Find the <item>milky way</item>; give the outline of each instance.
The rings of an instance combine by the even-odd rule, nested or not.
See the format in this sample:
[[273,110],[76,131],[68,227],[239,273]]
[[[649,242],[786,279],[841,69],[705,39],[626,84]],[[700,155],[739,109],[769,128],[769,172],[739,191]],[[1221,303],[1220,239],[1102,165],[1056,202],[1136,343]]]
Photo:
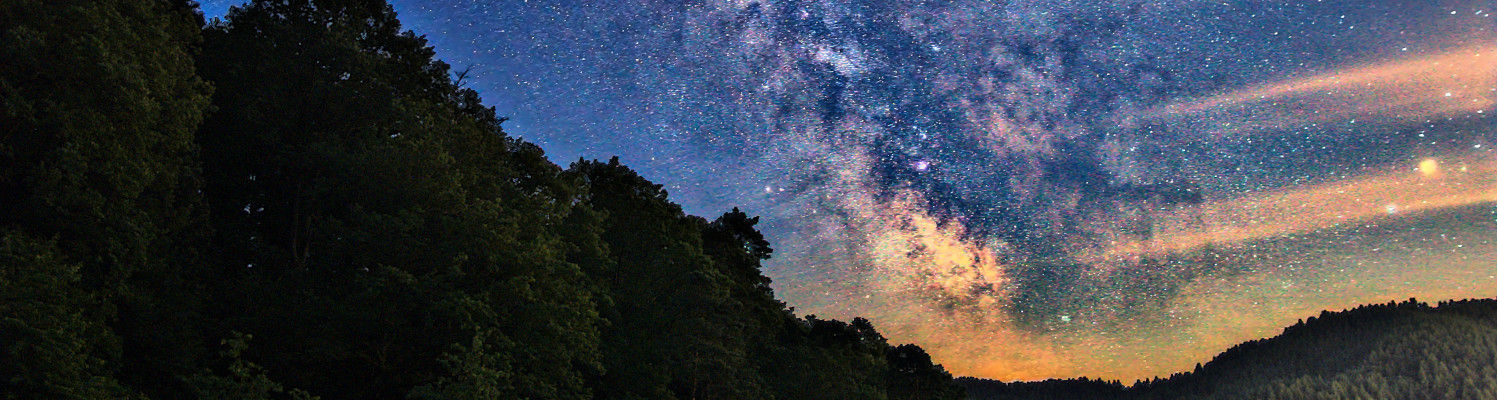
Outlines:
[[[869,316],[892,341],[918,343],[956,374],[1008,379],[1084,376],[1130,379],[1180,372],[1241,340],[1263,337],[1316,311],[1411,297],[1429,300],[1497,296],[1497,139],[1492,114],[1497,112],[1497,1],[985,1],[759,0],[609,1],[396,0],[394,4],[408,27],[423,33],[509,121],[506,130],[543,145],[558,163],[616,155],[669,189],[673,198],[695,214],[712,215],[737,205],[760,214],[778,252],[767,268],[779,296],[803,313],[840,318]],[[220,16],[231,1],[206,1],[205,12]]]

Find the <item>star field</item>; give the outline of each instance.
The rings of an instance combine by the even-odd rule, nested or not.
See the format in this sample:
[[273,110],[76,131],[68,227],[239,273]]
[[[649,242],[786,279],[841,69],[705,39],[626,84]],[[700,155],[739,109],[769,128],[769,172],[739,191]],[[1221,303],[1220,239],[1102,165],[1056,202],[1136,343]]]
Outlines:
[[[1497,295],[1497,125],[1497,1],[1270,1],[852,0],[706,0],[696,1],[394,0],[406,27],[425,34],[443,58],[509,120],[506,130],[542,145],[557,163],[615,156],[665,187],[691,213],[713,216],[736,205],[764,216],[763,228],[777,249],[768,269],[778,296],[801,312],[833,317],[867,316],[895,342],[917,342],[955,374],[1014,380],[1086,376],[1131,380],[1181,371],[1242,340],[1258,338],[1321,310],[1413,297],[1428,301]],[[208,0],[202,6],[211,18],[235,2]]]

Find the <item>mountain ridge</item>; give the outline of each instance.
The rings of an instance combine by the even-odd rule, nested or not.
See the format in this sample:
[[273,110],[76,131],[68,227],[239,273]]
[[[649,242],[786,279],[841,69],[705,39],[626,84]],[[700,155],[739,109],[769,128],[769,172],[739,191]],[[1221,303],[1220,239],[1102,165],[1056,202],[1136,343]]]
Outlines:
[[1190,371],[1124,385],[1119,381],[1087,378],[1059,379],[1031,382],[1009,382],[967,377],[956,378],[971,399],[1161,399],[1188,398],[1221,399],[1374,398],[1432,399],[1447,398],[1497,398],[1497,299],[1488,298],[1441,301],[1432,306],[1413,298],[1403,301],[1364,305],[1340,311],[1323,311],[1284,328],[1277,336],[1239,343]]

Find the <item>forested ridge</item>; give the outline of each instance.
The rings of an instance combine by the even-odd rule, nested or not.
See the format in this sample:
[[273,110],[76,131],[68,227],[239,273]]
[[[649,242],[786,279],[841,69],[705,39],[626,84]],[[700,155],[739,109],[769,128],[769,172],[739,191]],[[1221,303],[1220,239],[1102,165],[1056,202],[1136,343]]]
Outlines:
[[1497,300],[1488,299],[1439,302],[1434,306],[1412,300],[1363,306],[1339,312],[1323,312],[1286,328],[1279,336],[1239,344],[1191,371],[1123,386],[1121,382],[1081,378],[1075,379],[1009,383],[973,378],[957,378],[972,399],[1204,399],[1497,399]]
[[663,189],[614,160],[552,165],[540,148],[503,132],[501,117],[457,81],[422,37],[404,30],[384,0],[257,0],[208,22],[188,0],[0,0],[0,394],[0,399],[958,399],[963,392],[921,348],[888,343],[867,320],[839,321],[799,316],[775,298],[759,265],[773,253],[750,215],[735,209],[711,220],[685,214]]

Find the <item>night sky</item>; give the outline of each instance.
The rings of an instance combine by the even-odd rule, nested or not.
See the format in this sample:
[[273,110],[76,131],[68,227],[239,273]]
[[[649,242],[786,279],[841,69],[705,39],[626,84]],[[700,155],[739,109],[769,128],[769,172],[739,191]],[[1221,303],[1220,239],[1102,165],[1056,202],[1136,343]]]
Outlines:
[[[892,342],[915,342],[955,374],[1012,380],[1083,376],[1130,380],[1185,370],[1238,342],[1268,336],[1318,311],[1413,297],[1425,300],[1497,296],[1497,29],[1497,0],[1275,1],[850,0],[534,1],[504,0],[395,0],[394,5],[407,27],[425,35],[447,61],[505,117],[507,132],[542,145],[557,163],[615,156],[666,188],[691,213],[712,217],[736,205],[765,218],[761,226],[777,250],[767,269],[778,295],[801,313],[836,318],[869,317]],[[206,0],[203,11],[217,17],[237,1]]]

